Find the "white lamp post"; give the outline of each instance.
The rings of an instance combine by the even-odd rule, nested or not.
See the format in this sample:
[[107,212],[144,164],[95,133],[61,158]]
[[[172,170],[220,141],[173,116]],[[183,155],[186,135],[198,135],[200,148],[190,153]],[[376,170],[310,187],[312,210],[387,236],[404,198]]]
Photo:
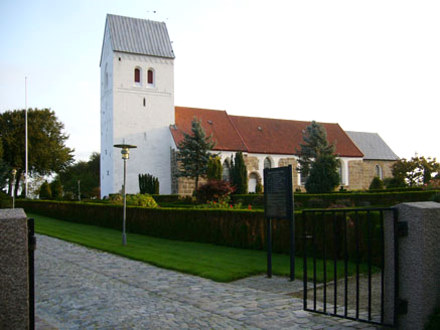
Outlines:
[[125,144],[117,144],[113,146],[121,149],[122,158],[124,162],[123,187],[123,226],[122,243],[125,247],[126,243],[126,163],[129,158],[129,149],[136,148],[137,148],[137,146]]
[[14,167],[14,170],[13,168],[11,172],[12,174],[12,207],[14,210],[15,206],[15,180],[17,171]]

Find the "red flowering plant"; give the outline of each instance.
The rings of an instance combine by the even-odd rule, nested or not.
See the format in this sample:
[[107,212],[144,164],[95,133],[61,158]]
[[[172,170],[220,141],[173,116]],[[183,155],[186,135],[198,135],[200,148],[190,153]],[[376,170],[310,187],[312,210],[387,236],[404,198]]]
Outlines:
[[221,180],[209,180],[208,182],[199,187],[199,188],[196,192],[197,203],[202,204],[198,207],[207,208],[241,208],[241,204],[234,205],[230,204],[230,194],[236,190],[229,182]]

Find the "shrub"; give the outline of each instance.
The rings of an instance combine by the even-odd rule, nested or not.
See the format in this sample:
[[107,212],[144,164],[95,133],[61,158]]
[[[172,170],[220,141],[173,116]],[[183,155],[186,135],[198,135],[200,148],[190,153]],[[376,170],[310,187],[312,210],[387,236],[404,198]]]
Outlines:
[[12,197],[7,195],[7,194],[1,191],[0,192],[0,208],[11,208],[12,206]]
[[139,174],[138,176],[140,193],[143,194],[159,194],[159,182],[158,178],[154,177],[153,175],[147,174]]
[[60,180],[54,180],[54,181],[50,183],[50,189],[52,194],[51,198],[54,199],[62,199],[63,195],[63,188],[61,183]]
[[384,188],[384,182],[378,177],[374,177],[370,184],[369,189],[370,190],[380,190]]
[[221,180],[222,178],[222,167],[220,159],[218,156],[211,156],[208,161],[207,176],[208,180]]
[[262,194],[264,191],[263,184],[262,186],[261,182],[257,182],[255,190],[256,195],[257,194]]
[[431,200],[435,202],[440,203],[440,192],[435,193],[432,197]]
[[46,181],[40,186],[39,195],[39,199],[51,199],[52,197],[52,193],[51,188],[48,182]]
[[203,204],[207,203],[209,201],[221,202],[226,200],[229,196],[234,190],[234,189],[229,182],[221,180],[209,180],[207,183],[200,186],[196,193],[197,202]]
[[[127,205],[136,206],[146,207],[151,208],[155,208],[158,206],[156,202],[153,197],[147,194],[137,194],[133,195],[131,194],[127,194],[126,197],[126,201]],[[109,199],[112,204],[116,204],[119,205],[123,204],[123,195],[119,194],[109,194]]]

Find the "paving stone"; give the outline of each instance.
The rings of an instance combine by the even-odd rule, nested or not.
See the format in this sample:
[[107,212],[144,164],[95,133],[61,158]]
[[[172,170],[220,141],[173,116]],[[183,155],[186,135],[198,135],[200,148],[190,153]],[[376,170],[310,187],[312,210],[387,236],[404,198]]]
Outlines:
[[[290,282],[283,278],[268,279],[263,276],[258,276],[228,284],[215,282],[198,277],[158,268],[153,266],[44,236],[39,235],[35,261],[36,269],[36,301],[37,329],[57,328],[64,329],[90,328],[115,329],[146,329],[157,328],[180,329],[295,329],[308,328],[312,329],[347,328],[347,324],[343,320],[304,311],[301,299],[290,297],[290,293],[303,287],[299,281]],[[362,323],[350,322],[351,327],[363,327]],[[273,291],[269,290],[273,283]]]

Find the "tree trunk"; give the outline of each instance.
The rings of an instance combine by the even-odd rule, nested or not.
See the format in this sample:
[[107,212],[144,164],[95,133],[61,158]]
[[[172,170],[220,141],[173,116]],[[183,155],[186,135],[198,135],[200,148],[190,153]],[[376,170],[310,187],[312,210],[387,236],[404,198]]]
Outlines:
[[15,180],[14,195],[16,197],[18,196],[18,192],[20,185],[20,179],[23,172],[23,171],[18,170],[16,174]]

